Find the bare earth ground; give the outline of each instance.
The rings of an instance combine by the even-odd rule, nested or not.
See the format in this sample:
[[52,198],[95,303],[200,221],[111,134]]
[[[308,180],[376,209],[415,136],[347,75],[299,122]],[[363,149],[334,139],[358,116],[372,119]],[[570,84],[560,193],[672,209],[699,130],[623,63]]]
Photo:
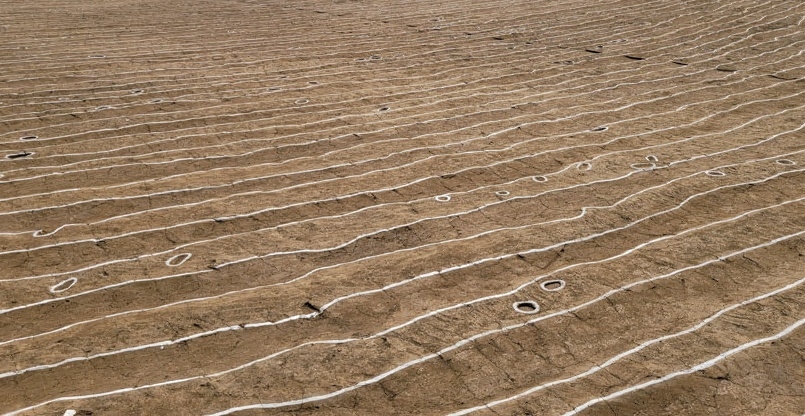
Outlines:
[[805,411],[805,5],[801,0],[625,0],[371,1],[183,0],[1,0],[0,13],[0,413],[29,415],[294,414],[338,415],[632,415],[802,415]]

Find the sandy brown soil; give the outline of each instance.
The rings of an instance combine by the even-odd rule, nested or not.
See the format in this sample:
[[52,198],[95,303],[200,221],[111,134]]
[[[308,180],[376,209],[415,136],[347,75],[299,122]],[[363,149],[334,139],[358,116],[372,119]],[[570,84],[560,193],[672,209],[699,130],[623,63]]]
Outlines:
[[476,1],[76,0],[30,1],[0,0],[0,413],[11,415],[309,415],[803,415],[805,407],[805,3],[800,0],[749,1],[525,0]]

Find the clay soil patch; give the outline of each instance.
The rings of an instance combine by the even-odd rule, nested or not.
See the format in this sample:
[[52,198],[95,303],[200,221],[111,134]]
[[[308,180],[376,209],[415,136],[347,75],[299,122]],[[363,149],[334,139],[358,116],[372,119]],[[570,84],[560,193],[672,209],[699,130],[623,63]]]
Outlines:
[[805,410],[805,60],[805,3],[799,0],[754,1],[518,0],[481,1],[65,0],[43,2],[0,0],[0,413],[11,415],[418,415],[716,415],[801,415]]

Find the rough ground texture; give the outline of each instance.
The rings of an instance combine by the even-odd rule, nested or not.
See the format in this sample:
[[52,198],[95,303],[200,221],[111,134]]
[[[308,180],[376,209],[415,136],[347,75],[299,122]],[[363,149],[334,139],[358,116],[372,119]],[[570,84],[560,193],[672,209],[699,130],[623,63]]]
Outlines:
[[70,0],[34,1],[1,0],[0,13],[0,413],[27,415],[293,414],[306,415],[627,415],[802,415],[805,410],[805,4],[800,0],[495,0],[315,0]]

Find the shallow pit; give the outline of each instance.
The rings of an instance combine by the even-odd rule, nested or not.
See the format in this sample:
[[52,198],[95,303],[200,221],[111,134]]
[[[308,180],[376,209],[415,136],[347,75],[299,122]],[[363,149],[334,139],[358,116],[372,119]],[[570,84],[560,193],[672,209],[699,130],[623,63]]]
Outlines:
[[538,313],[540,309],[538,304],[534,301],[529,300],[527,301],[521,301],[513,303],[512,307],[513,307],[515,311],[525,314],[534,314]]

